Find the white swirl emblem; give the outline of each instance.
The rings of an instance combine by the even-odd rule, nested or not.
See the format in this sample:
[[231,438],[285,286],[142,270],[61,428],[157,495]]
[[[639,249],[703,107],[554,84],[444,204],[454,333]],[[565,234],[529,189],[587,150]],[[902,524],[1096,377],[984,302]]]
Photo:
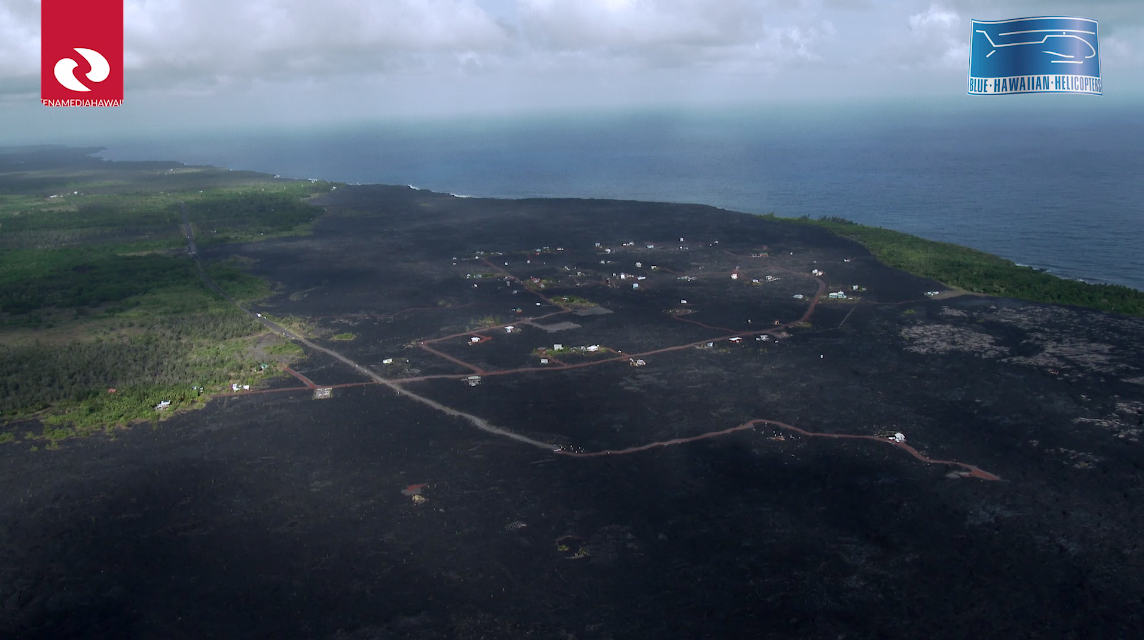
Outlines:
[[[79,64],[71,58],[63,58],[57,62],[54,68],[54,76],[60,84],[70,90],[80,92],[92,91],[75,77],[74,70]],[[85,75],[89,80],[97,83],[106,80],[110,73],[110,66],[106,59],[99,53],[93,50],[84,48],[73,49],[86,60],[92,70]]]

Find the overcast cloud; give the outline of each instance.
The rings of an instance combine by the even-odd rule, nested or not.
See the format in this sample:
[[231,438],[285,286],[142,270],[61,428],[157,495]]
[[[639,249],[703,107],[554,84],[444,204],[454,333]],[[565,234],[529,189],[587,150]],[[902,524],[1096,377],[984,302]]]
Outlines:
[[[1099,19],[1106,93],[1144,97],[1144,15],[1141,0],[1040,2],[1031,10],[1027,2],[965,0],[390,0],[125,0],[126,98],[124,109],[160,110],[167,104],[219,109],[227,113],[256,113],[261,103],[291,101],[296,116],[348,118],[394,113],[493,111],[509,109],[646,105],[763,103],[780,100],[832,100],[874,95],[899,98],[964,94],[970,20],[1046,15],[1077,15]],[[39,87],[39,1],[0,0],[0,110],[22,109],[37,102]]]

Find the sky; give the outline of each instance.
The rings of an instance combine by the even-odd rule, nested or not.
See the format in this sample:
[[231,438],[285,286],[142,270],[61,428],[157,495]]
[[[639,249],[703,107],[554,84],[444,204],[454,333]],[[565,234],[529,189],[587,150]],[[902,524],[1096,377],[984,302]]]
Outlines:
[[1099,20],[1104,97],[1039,96],[1043,98],[1144,104],[1144,13],[1141,0],[1014,1],[1010,0],[514,0],[125,0],[125,99],[123,107],[99,109],[50,108],[39,105],[39,0],[0,0],[0,123],[0,141],[54,139],[86,131],[221,130],[259,125],[327,124],[393,117],[426,117],[529,112],[790,104],[843,105],[861,101],[905,104],[920,100],[1017,100],[1021,97],[969,97],[965,95],[971,19],[993,20],[1040,15],[1073,15]]

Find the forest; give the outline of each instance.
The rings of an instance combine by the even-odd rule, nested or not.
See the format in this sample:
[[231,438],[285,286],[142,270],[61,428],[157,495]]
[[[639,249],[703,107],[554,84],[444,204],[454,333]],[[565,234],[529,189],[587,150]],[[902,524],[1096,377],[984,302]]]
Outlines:
[[[154,420],[205,401],[212,394],[227,391],[232,383],[249,384],[281,372],[281,364],[301,356],[301,350],[271,333],[204,285],[186,248],[178,206],[183,202],[200,246],[302,233],[324,212],[305,199],[338,186],[318,181],[278,180],[266,175],[168,163],[119,163],[90,157],[96,149],[37,148],[0,150],[0,442],[47,441],[47,447],[64,438],[112,430],[139,420]],[[247,302],[268,295],[271,286],[232,260],[205,263],[209,276],[233,298]],[[172,403],[161,412],[154,408],[164,401]]]

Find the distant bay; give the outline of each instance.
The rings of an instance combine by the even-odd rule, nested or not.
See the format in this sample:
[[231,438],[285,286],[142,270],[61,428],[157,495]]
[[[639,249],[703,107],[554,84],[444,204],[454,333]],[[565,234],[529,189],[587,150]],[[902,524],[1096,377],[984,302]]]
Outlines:
[[1144,118],[1139,109],[1111,108],[1099,98],[1067,97],[1051,108],[1020,97],[1007,104],[969,97],[936,107],[703,110],[391,121],[308,129],[247,131],[100,142],[109,148],[101,157],[118,160],[167,159],[298,177],[365,183],[403,184],[461,195],[496,197],[578,197],[694,202],[753,213],[773,212],[782,216],[840,216],[929,238],[973,247],[1065,277],[1144,288]]

